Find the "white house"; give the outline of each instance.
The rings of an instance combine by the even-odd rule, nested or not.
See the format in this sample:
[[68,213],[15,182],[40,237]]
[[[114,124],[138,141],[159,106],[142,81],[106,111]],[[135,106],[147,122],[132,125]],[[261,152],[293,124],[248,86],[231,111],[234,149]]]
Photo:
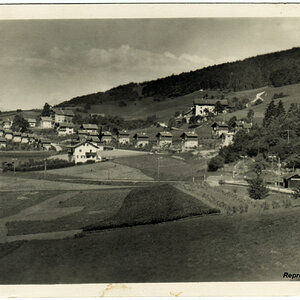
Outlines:
[[24,144],[28,144],[29,143],[29,139],[28,134],[22,134],[21,139],[21,143]]
[[97,152],[101,149],[93,143],[85,140],[75,145],[70,148],[69,156],[71,160],[75,161],[75,164],[88,162],[86,161],[91,160],[92,160],[96,162],[101,161],[101,157],[99,157]]
[[172,145],[172,134],[169,132],[160,132],[156,134],[157,141],[157,145],[160,147],[164,147]]
[[226,100],[207,99],[206,99],[195,99],[194,102],[194,115],[197,116],[207,116],[209,113],[216,114],[215,111],[216,102],[218,102],[219,101],[224,108],[227,108],[228,106],[228,101]]
[[15,143],[20,143],[21,141],[21,132],[15,132],[13,133],[13,137],[12,141]]
[[111,132],[107,131],[105,131],[101,133],[101,142],[108,144],[112,142],[112,136]]
[[80,130],[82,133],[91,134],[99,134],[99,128],[97,124],[82,124],[80,128]]
[[194,132],[185,132],[180,136],[182,140],[182,148],[190,149],[197,148],[198,146],[198,135]]
[[126,131],[118,131],[117,134],[117,139],[119,144],[123,144],[123,145],[131,143],[130,142],[130,134]]
[[2,137],[0,137],[0,149],[5,149],[6,147],[6,139]]
[[13,132],[10,130],[5,130],[4,136],[6,140],[12,140],[13,138]]
[[232,132],[228,132],[226,133],[222,133],[220,136],[220,137],[222,140],[222,146],[228,146],[232,144],[233,142],[234,133]]
[[12,126],[13,121],[9,119],[7,119],[3,121],[2,126],[3,124],[3,129],[10,129]]
[[32,118],[28,118],[27,120],[29,124],[29,127],[33,128],[36,127],[37,122],[36,119]]
[[51,147],[51,141],[47,139],[42,139],[38,142],[40,143],[40,147],[44,150],[49,151]]
[[58,135],[61,136],[71,135],[74,134],[74,125],[70,123],[71,124],[67,123],[61,123],[57,128]]
[[73,119],[74,115],[73,111],[68,109],[55,108],[53,110],[55,114],[54,120],[56,124],[65,124],[63,123],[71,124]]
[[44,116],[42,116],[40,122],[40,127],[44,129],[50,129],[54,128],[54,119],[53,121],[52,117]]
[[229,128],[227,123],[223,122],[215,122],[211,125],[212,129],[212,135],[215,136],[220,137],[223,133],[227,133],[229,132]]
[[137,148],[141,148],[147,146],[149,143],[149,136],[144,133],[140,134],[136,133],[133,137],[135,141],[135,147]]

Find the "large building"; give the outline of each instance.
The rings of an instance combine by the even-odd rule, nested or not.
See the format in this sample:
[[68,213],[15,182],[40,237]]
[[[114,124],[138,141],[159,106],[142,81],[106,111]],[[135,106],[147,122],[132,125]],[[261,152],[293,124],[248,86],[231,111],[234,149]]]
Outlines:
[[87,135],[98,135],[99,133],[99,128],[97,124],[82,124],[80,128],[80,132],[84,134],[85,133]]
[[50,129],[54,128],[54,121],[52,117],[48,116],[42,116],[40,122],[40,127],[43,129]]
[[59,136],[63,136],[70,135],[74,134],[74,125],[71,123],[61,123],[57,128],[57,132]]
[[206,99],[195,99],[194,102],[194,115],[197,116],[208,116],[210,113],[215,115],[217,113],[215,112],[216,102],[217,104],[218,100],[225,109],[228,107],[228,101],[226,100],[207,99]]
[[70,160],[75,162],[75,164],[82,163],[84,163],[90,160],[95,162],[100,161],[101,161],[101,156],[99,156],[97,152],[101,151],[101,149],[104,149],[97,146],[92,142],[85,140],[71,147],[69,152],[69,156]]
[[54,120],[56,124],[62,124],[64,123],[71,124],[74,116],[74,114],[72,110],[66,109],[55,108],[53,110],[55,114],[55,120]]

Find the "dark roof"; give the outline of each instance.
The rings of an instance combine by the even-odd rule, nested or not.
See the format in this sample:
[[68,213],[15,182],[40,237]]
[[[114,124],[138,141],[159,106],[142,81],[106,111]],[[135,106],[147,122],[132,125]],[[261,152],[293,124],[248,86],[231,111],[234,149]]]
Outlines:
[[128,136],[129,138],[130,134],[126,131],[118,131],[117,134],[119,136]]
[[105,131],[101,133],[101,135],[102,137],[107,136],[112,136],[112,133],[108,131]]
[[228,126],[228,124],[224,122],[215,122],[210,126],[212,127],[216,127],[216,126],[220,127],[224,127],[227,128]]
[[13,134],[13,131],[8,129],[9,130],[5,130],[5,134]]
[[287,176],[283,178],[287,180],[294,178],[300,178],[300,175],[296,173],[296,174],[291,175],[287,175]]
[[98,148],[98,147],[89,141],[87,140],[82,140],[82,141],[72,146],[72,148],[76,148],[86,143],[87,143],[96,148]]
[[98,130],[98,125],[96,124],[83,124],[82,123],[81,128],[86,129]]
[[2,137],[0,137],[0,142],[6,142],[6,139]]
[[210,99],[195,99],[194,101],[194,105],[210,105],[212,106],[216,104],[216,102],[220,102],[222,106],[228,106],[228,101],[226,100]]
[[20,132],[14,132],[13,135],[16,136],[21,136],[23,134]]
[[147,133],[136,133],[134,136],[135,139],[140,138],[144,138],[148,139],[149,137],[149,136],[145,134]]
[[181,134],[181,137],[188,136],[186,137],[198,138],[198,135],[194,132],[185,132]]
[[156,137],[160,137],[159,136],[168,138],[172,138],[172,134],[169,132],[158,132],[156,135]]
[[42,139],[40,140],[42,144],[51,144],[51,141],[47,139]]
[[68,123],[61,123],[60,125],[59,123],[59,128],[65,127],[66,128],[74,128],[74,124],[70,123],[72,124]]
[[67,109],[63,109],[57,108],[58,109],[54,109],[55,114],[59,115],[74,116],[74,112],[71,110]]

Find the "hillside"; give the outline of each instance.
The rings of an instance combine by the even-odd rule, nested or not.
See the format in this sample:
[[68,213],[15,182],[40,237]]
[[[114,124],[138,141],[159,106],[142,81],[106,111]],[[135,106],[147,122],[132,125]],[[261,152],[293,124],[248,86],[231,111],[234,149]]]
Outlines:
[[277,87],[300,82],[300,48],[291,48],[293,49],[252,57],[244,60],[207,67],[199,70],[183,73],[151,81],[140,83],[131,83],[113,88],[105,92],[101,92],[78,97],[72,99],[68,101],[63,102],[58,106],[97,105],[112,102],[121,106],[125,106],[129,103],[135,103],[146,100],[151,101],[158,102],[190,94],[200,90],[221,90],[225,92],[249,90],[259,88],[265,86],[273,86]]

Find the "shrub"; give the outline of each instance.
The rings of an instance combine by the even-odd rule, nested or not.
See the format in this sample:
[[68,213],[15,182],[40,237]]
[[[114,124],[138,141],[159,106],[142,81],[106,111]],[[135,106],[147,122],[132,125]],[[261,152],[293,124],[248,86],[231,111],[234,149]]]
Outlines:
[[293,194],[292,195],[295,199],[300,198],[300,187],[297,187],[293,189]]
[[248,192],[250,197],[257,200],[259,199],[263,199],[268,196],[269,191],[268,190],[263,180],[260,176],[255,177],[257,178],[247,180],[249,184]]
[[216,171],[220,168],[224,167],[224,161],[223,157],[222,157],[218,155],[212,158],[211,159],[208,164],[208,170],[211,171]]

